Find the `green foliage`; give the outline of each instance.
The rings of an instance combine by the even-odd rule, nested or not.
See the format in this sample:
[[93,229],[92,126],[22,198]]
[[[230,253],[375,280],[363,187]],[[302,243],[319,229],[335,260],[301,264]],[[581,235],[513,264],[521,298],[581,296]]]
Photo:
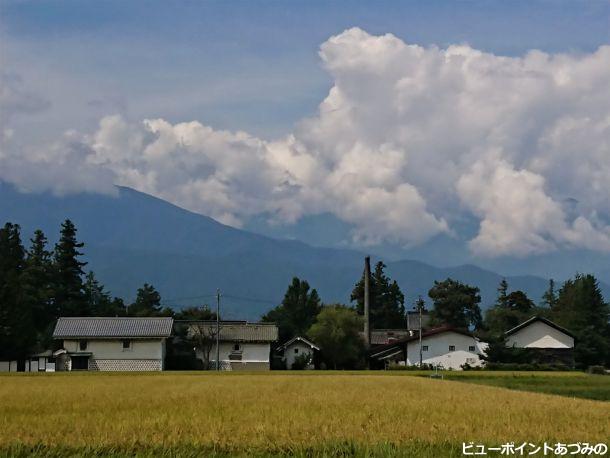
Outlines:
[[[376,264],[374,271],[371,273],[370,286],[370,320],[372,329],[403,328],[406,324],[404,300],[404,295],[400,289],[396,281],[392,281],[385,275],[384,270],[387,266],[381,261]],[[356,301],[356,309],[360,315],[364,315],[364,274],[356,284],[351,294],[351,301]]]
[[21,243],[20,226],[8,223],[0,231],[0,355],[14,355],[22,358],[32,345],[34,340],[32,333],[27,331],[33,327],[33,318],[31,310],[23,299],[22,278],[25,261],[25,251]]
[[110,295],[95,277],[94,272],[89,272],[86,277],[86,280],[84,286],[85,295],[88,301],[89,305],[88,309],[91,316],[126,316],[127,310],[121,298],[112,298]]
[[142,287],[138,289],[136,298],[134,303],[129,306],[128,311],[129,316],[142,317],[169,316],[173,315],[173,312],[169,309],[163,309],[161,305],[161,297],[158,291],[152,285],[145,283]]
[[577,367],[584,368],[594,365],[610,364],[610,309],[603,297],[596,278],[592,275],[577,274],[574,278],[566,281],[560,290],[556,303],[552,310],[552,320],[574,333],[575,339],[574,357]]
[[328,366],[337,369],[359,368],[364,366],[364,342],[360,334],[363,328],[362,318],[358,315],[354,309],[341,305],[331,305],[323,307],[307,334],[310,338],[320,346],[322,355]]
[[204,305],[201,307],[195,307],[197,306],[183,308],[178,312],[174,313],[174,319],[177,320],[202,320],[200,321],[216,320],[216,313],[210,309],[208,305]]
[[303,370],[307,368],[308,368],[312,361],[312,357],[310,354],[306,353],[302,353],[294,358],[294,361],[291,367],[292,370]]
[[83,281],[84,272],[83,267],[87,264],[78,259],[83,253],[78,250],[85,245],[76,239],[76,228],[70,220],[66,220],[61,226],[60,238],[55,247],[54,254],[54,298],[60,316],[88,316],[88,302],[85,296]]
[[503,279],[498,290],[498,299],[495,305],[486,311],[484,326],[485,330],[492,336],[498,338],[505,332],[517,326],[531,317],[536,308],[533,302],[529,299],[525,293],[519,290],[507,293],[508,286],[507,281]]
[[285,294],[282,304],[273,309],[262,317],[262,321],[277,323],[279,330],[279,341],[284,342],[295,336],[305,335],[313,323],[321,309],[321,301],[319,295],[315,289],[310,290],[310,286],[307,281],[294,277]]
[[458,328],[466,329],[472,326],[477,329],[481,326],[482,322],[481,313],[479,305],[481,298],[479,294],[479,289],[449,278],[441,282],[435,281],[433,286],[429,291],[428,295],[433,301],[434,307],[431,313],[431,322],[436,325],[449,325]]
[[542,306],[551,309],[553,309],[557,303],[557,296],[555,290],[555,283],[553,279],[549,279],[549,288],[545,292],[542,297]]

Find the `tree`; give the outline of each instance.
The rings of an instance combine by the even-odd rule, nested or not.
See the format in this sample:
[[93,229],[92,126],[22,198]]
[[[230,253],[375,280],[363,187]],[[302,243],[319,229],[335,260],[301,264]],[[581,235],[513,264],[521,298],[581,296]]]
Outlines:
[[5,357],[23,359],[34,343],[36,334],[32,332],[33,326],[33,319],[29,303],[24,300],[22,288],[22,277],[25,260],[25,251],[21,242],[20,226],[7,222],[4,227],[0,229],[0,356]]
[[[405,326],[406,317],[404,303],[404,295],[400,289],[396,281],[392,281],[385,275],[384,270],[387,266],[380,260],[376,265],[371,277],[369,286],[370,290],[370,321],[372,329],[379,329],[402,328]],[[356,284],[351,295],[351,301],[356,301],[356,306],[357,310],[360,315],[364,315],[364,274]]]
[[142,287],[138,289],[135,302],[129,306],[128,313],[130,316],[143,317],[162,316],[172,313],[167,309],[162,309],[161,304],[161,296],[152,285],[145,283]]
[[497,306],[505,306],[506,304],[508,292],[508,284],[505,278],[503,278],[500,283],[498,289],[498,297],[496,303]]
[[559,292],[557,300],[551,312],[552,320],[574,333],[575,337],[575,343],[574,354],[576,366],[580,368],[587,368],[588,366],[610,364],[610,342],[608,337],[610,333],[610,308],[604,300],[597,280],[593,275],[577,274],[574,278],[566,281]]
[[56,244],[54,252],[54,298],[57,308],[58,314],[62,316],[85,316],[89,315],[88,302],[84,292],[83,283],[83,278],[84,274],[83,267],[87,264],[77,259],[84,254],[79,251],[85,244],[77,242],[76,235],[77,230],[73,223],[68,219],[61,226],[61,232],[59,242]]
[[210,306],[204,304],[202,307],[198,307],[194,306],[184,308],[178,312],[174,313],[174,320],[196,320],[205,321],[216,320],[216,312],[214,312],[208,307]]
[[453,327],[466,329],[472,326],[476,329],[480,327],[482,322],[481,313],[479,305],[481,298],[479,294],[479,289],[449,278],[441,282],[435,281],[433,286],[429,291],[428,295],[433,300],[434,306],[431,312],[431,322],[437,325],[443,324],[453,326]]
[[310,291],[310,286],[307,281],[294,277],[285,294],[282,304],[273,309],[263,316],[262,320],[268,322],[274,322],[278,325],[279,331],[279,341],[283,342],[293,337],[300,335],[305,335],[313,323],[321,309],[321,300],[315,288]]
[[555,291],[555,283],[553,279],[549,279],[549,286],[547,290],[542,297],[542,305],[550,309],[554,308],[557,302],[557,297]]
[[210,354],[212,349],[215,348],[217,332],[216,323],[210,321],[206,322],[198,321],[189,324],[187,334],[188,338],[192,341],[196,348],[201,351],[203,359],[203,369],[208,370],[213,368],[210,362]]
[[331,305],[323,307],[307,334],[310,338],[320,346],[322,355],[330,367],[337,369],[359,368],[364,366],[364,342],[361,336],[363,324],[362,319],[354,309],[341,305]]
[[531,317],[536,311],[535,305],[527,296],[524,292],[519,290],[507,294],[505,289],[502,300],[500,300],[501,292],[496,304],[485,313],[485,327],[494,337],[498,338],[506,332]]
[[100,316],[109,317],[126,315],[126,308],[121,298],[111,298],[111,295],[106,291],[104,287],[96,278],[94,272],[89,272],[86,276],[84,287],[85,296],[89,304],[88,309],[91,316]]
[[32,313],[33,332],[37,335],[38,346],[42,348],[51,344],[52,340],[51,334],[54,320],[58,317],[58,313],[53,296],[53,274],[52,253],[47,250],[47,238],[41,230],[36,230],[26,257],[22,277],[22,286],[24,299]]

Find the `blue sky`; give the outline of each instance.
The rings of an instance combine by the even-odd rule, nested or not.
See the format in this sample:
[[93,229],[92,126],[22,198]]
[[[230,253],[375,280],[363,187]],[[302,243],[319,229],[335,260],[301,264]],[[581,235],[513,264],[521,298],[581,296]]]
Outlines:
[[160,116],[173,121],[200,119],[215,127],[246,130],[260,136],[271,137],[290,131],[293,124],[303,117],[313,114],[332,83],[320,66],[316,50],[327,38],[355,25],[373,34],[392,33],[409,43],[444,46],[465,41],[476,48],[504,55],[519,55],[532,48],[553,52],[588,52],[610,41],[610,1],[514,1],[506,2],[472,1],[379,2],[255,1],[216,2],[110,1],[89,2],[52,0],[48,1],[2,1],[1,28],[5,69],[16,71],[35,85],[47,86],[59,100],[71,96],[70,113],[63,113],[64,123],[53,118],[50,128],[84,127],[94,122],[101,110],[122,111],[135,118]]
[[530,256],[601,247],[610,253],[609,155],[610,115],[610,23],[610,1],[350,1],[187,1],[0,1],[0,123],[0,177],[26,191],[106,192],[113,182],[132,187],[235,226],[324,245],[366,247],[389,256],[411,256],[441,264]]

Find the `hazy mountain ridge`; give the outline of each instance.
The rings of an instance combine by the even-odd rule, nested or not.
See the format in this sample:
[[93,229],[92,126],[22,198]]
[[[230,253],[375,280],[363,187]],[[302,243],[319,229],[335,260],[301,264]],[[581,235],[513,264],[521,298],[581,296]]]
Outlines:
[[[8,185],[0,183],[0,221],[12,221],[22,225],[24,240],[29,238],[34,229],[41,228],[51,240],[55,239],[61,222],[66,218],[72,219],[79,230],[78,238],[86,243],[85,252],[89,266],[113,294],[130,299],[144,282],[150,282],[158,288],[168,305],[178,306],[213,302],[216,287],[224,292],[223,307],[226,317],[254,319],[280,301],[291,278],[297,276],[308,280],[319,292],[325,302],[348,302],[351,290],[362,271],[364,253],[354,250],[314,247],[298,241],[275,239],[226,226],[208,217],[187,211],[162,200],[128,188],[118,188],[118,195],[80,194],[61,197],[50,194],[23,194]],[[434,281],[450,277],[478,286],[481,290],[483,308],[494,302],[497,285],[503,276],[473,265],[438,268],[420,261],[404,260],[387,262],[389,275],[397,280],[406,295],[409,308],[418,295],[425,296]],[[536,276],[507,276],[511,289],[522,289],[537,301],[547,286],[547,280]],[[610,288],[602,284],[605,293],[610,292]]]

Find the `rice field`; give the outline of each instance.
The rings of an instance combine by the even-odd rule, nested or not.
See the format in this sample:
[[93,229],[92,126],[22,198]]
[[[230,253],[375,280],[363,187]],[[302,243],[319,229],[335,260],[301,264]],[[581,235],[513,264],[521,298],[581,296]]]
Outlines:
[[496,445],[507,442],[607,442],[610,437],[610,403],[606,402],[510,390],[498,387],[410,376],[400,373],[221,373],[94,374],[90,373],[25,374],[0,375],[0,455],[11,456],[299,456],[462,456],[462,441]]

